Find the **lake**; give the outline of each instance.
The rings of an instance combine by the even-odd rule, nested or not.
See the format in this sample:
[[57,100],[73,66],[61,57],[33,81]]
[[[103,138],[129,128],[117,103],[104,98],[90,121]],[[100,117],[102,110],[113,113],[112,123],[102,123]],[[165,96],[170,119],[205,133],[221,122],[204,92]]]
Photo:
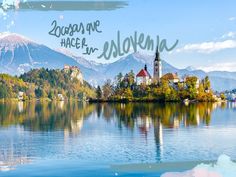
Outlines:
[[[60,102],[50,103],[20,102],[18,103],[0,103],[0,176],[9,177],[22,176],[26,177],[31,176],[49,176],[62,177],[66,176],[70,177],[77,176],[159,176],[163,173],[169,170],[180,171],[193,167],[200,162],[211,161],[215,161],[220,155],[225,154],[236,160],[236,103],[199,103],[186,105],[179,103],[167,103],[163,104],[153,103],[117,103],[89,104],[91,103]],[[183,164],[177,168],[172,167],[164,168],[158,168],[163,164],[172,164],[170,163]],[[184,165],[185,163],[189,165],[188,167]]]

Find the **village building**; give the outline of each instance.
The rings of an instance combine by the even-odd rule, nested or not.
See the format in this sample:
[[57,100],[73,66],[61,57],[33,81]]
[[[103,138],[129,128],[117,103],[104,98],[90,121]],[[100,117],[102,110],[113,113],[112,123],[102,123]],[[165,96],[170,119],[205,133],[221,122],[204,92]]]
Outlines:
[[[152,77],[149,73],[147,69],[147,65],[145,64],[144,68],[140,70],[136,76],[136,84],[139,85],[146,85],[157,84],[161,83],[162,78],[163,79],[168,80],[169,84],[175,88],[177,88],[178,83],[179,84],[181,84],[184,86],[186,82],[186,79],[190,76],[185,77],[181,82],[177,73],[168,73],[163,75],[162,72],[162,61],[160,57],[160,54],[157,47],[156,55],[155,53],[155,58],[153,62],[153,79]],[[200,84],[200,81],[197,77],[196,84],[196,88],[199,88]]]
[[200,79],[198,77],[196,83],[196,88],[199,88],[200,86]]
[[64,101],[64,96],[62,94],[58,94],[57,96],[59,101]]
[[226,93],[225,95],[227,100],[234,101],[236,101],[236,93],[228,92],[230,93]]
[[142,85],[142,84],[146,85],[150,85],[152,81],[152,78],[147,69],[147,65],[145,65],[143,69],[142,68],[136,76],[136,81],[137,85]]
[[20,91],[19,91],[17,96],[19,101],[23,101],[24,99],[24,92]]
[[145,64],[144,68],[140,70],[136,76],[136,81],[137,85],[149,85],[153,83],[155,84],[160,83],[162,75],[162,62],[160,58],[160,54],[157,47],[155,58],[153,62],[153,79],[152,77],[149,73],[147,69],[147,65]]
[[180,82],[180,80],[177,74],[178,73],[169,73],[165,74],[162,78],[163,79],[165,79],[169,81],[169,83],[174,84],[178,84],[176,83]]

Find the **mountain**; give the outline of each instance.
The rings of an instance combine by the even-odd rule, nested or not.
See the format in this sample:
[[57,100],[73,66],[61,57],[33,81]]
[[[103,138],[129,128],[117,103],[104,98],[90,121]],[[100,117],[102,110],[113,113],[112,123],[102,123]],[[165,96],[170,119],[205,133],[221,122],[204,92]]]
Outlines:
[[[136,73],[147,64],[148,70],[151,75],[153,74],[153,62],[154,56],[146,55],[137,52],[126,56],[112,63],[107,64],[103,64],[88,60],[82,57],[77,56],[65,49],[58,49],[54,50],[44,45],[35,42],[23,36],[17,34],[9,33],[0,33],[0,72],[9,74],[14,75],[18,75],[28,71],[34,68],[40,68],[42,67],[52,69],[61,69],[65,64],[77,66],[80,68],[84,76],[85,80],[94,85],[99,85],[103,84],[105,80],[109,79],[113,79],[118,73],[122,72],[123,74],[127,73],[132,70]],[[188,67],[184,69],[179,69],[173,66],[162,60],[163,70],[163,74],[170,72],[174,73],[178,73],[179,77],[181,78],[187,75],[194,75],[200,78],[203,78],[208,75],[211,81],[213,89],[219,91],[227,90],[231,90],[236,88],[236,72],[218,71],[208,72],[208,73],[201,70],[198,70],[193,67]]]
[[[133,69],[134,73],[138,73],[140,69],[144,67],[145,63],[146,64],[149,72],[152,76],[153,70],[153,60],[154,56],[144,55],[143,55],[139,53],[134,53],[122,58],[119,60],[106,66],[106,69],[104,69],[104,74],[109,77],[112,78],[118,74],[120,72],[122,72],[124,74],[130,72],[131,69],[132,71]],[[177,72],[178,70],[178,69],[168,64],[167,62],[163,61],[163,71],[164,73],[173,72]]]
[[79,56],[77,56],[67,49],[65,48],[59,48],[55,50],[63,54],[72,58],[79,64],[82,66],[84,66],[84,67],[92,69],[96,71],[101,72],[105,67],[106,69],[107,64],[98,63],[94,61],[91,61]]
[[84,63],[79,63],[72,57],[52,49],[44,45],[39,44],[25,37],[18,34],[10,33],[2,33],[0,36],[0,73],[7,73],[13,75],[18,75],[28,71],[34,68],[40,68],[42,67],[51,69],[55,68],[62,69],[66,63],[67,64],[73,66],[77,66],[81,69],[85,76],[85,79],[90,82],[95,82],[93,75],[101,76],[100,74]]
[[[162,68],[163,74],[170,73],[168,72],[174,73],[178,73],[179,77],[182,78],[187,75],[192,76],[196,76],[202,79],[207,76],[209,76],[211,82],[212,88],[216,91],[218,91],[231,90],[236,88],[236,72],[218,71],[210,72],[206,72],[202,70],[198,70],[192,67],[188,67],[184,69],[179,69],[169,64],[164,60],[162,60]],[[130,71],[131,69],[136,73],[147,64],[148,70],[151,75],[152,75],[153,71],[153,63],[154,56],[143,55],[139,53],[134,53],[136,54],[131,54],[125,57],[124,57],[117,61],[108,65],[107,68],[104,73],[110,78],[114,78],[114,76],[118,74],[117,73],[121,72],[124,74]]]
[[186,70],[191,71],[198,70],[196,68],[192,66],[189,66],[185,68]]
[[62,68],[65,63],[69,64],[70,65],[77,65],[77,62],[70,58],[47,47],[43,45],[38,44],[24,37],[17,34],[5,33],[0,35],[0,49],[1,53],[0,58],[0,62],[1,70],[5,71],[9,73],[16,73],[16,74],[25,72],[31,68],[45,67],[50,68]]
[[218,77],[232,79],[236,79],[236,72],[232,72],[222,71],[212,71],[207,73],[209,74],[209,75],[213,77]]

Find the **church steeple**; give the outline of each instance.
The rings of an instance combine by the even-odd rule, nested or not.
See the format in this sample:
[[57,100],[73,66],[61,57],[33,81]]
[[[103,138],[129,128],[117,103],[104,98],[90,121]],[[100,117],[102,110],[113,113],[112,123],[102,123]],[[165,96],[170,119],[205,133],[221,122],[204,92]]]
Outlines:
[[147,65],[145,63],[144,70],[147,71]]
[[160,81],[161,76],[162,78],[162,65],[160,55],[158,48],[157,46],[156,53],[154,61],[154,67],[153,82],[155,83],[159,83]]
[[160,61],[161,59],[160,58],[160,54],[157,46],[155,59],[156,61]]

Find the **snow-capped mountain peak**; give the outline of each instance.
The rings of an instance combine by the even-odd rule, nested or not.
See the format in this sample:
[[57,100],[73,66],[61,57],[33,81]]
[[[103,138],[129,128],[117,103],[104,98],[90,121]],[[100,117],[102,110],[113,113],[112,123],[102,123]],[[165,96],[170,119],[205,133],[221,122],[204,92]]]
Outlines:
[[21,35],[13,33],[5,32],[0,34],[0,71],[8,73],[20,74],[28,71],[33,68],[38,68],[42,67],[49,68],[62,68],[66,64],[73,65],[77,65],[77,62],[70,57],[65,56],[58,52],[51,49],[44,45],[38,44],[30,39]]
[[67,49],[63,47],[59,47],[61,48],[56,48],[55,50],[67,56],[74,58],[76,58],[76,55],[74,53]]
[[137,60],[144,63],[148,64],[152,64],[155,57],[155,55],[149,55],[138,52],[134,53],[133,52],[133,57]]
[[7,44],[15,45],[24,44],[35,43],[35,42],[21,35],[14,33],[6,32],[2,32],[4,33],[0,33],[0,44],[4,45]]
[[193,66],[189,66],[185,68],[186,70],[191,71],[197,70],[198,69]]
[[65,55],[72,58],[77,62],[82,65],[88,68],[96,70],[99,69],[96,67],[101,67],[99,66],[104,65],[106,64],[99,63],[95,61],[91,60],[88,60],[75,54],[71,51],[65,48],[59,48],[55,49],[55,50],[63,54],[64,55]]

